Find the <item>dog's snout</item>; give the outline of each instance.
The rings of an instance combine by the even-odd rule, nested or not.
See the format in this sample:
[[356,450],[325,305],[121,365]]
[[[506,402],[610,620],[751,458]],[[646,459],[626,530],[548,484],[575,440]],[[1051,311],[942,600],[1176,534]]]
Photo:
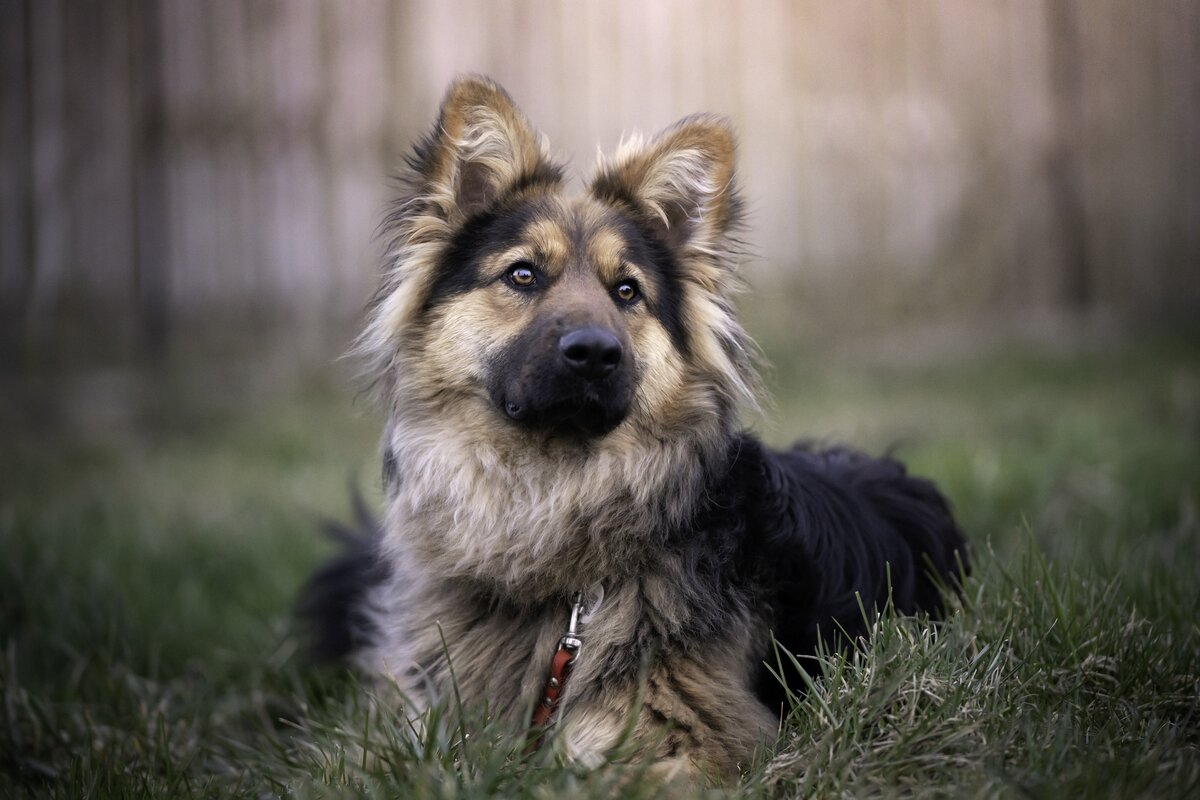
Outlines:
[[618,338],[610,332],[598,327],[586,327],[565,333],[559,340],[559,350],[567,366],[576,374],[587,379],[599,379],[611,373],[619,364],[623,355],[623,348]]

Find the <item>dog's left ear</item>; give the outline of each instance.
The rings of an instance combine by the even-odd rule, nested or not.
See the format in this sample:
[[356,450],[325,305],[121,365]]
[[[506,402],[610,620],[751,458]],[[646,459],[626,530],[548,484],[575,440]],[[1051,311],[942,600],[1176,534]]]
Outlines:
[[728,120],[711,114],[687,117],[646,144],[636,139],[622,144],[613,160],[601,164],[590,185],[591,194],[602,201],[629,208],[674,252],[682,267],[683,289],[680,304],[682,316],[690,321],[692,357],[699,373],[716,391],[716,400],[728,407],[756,407],[757,381],[753,366],[755,348],[734,314],[731,296],[739,285],[735,272],[737,244],[732,237],[740,221],[741,203],[735,186],[735,139]]
[[713,115],[696,115],[685,118],[646,144],[637,139],[624,143],[610,162],[601,164],[591,184],[592,193],[604,201],[629,204],[644,214],[651,225],[669,246],[683,251],[706,252],[723,249],[720,241],[740,219],[740,206],[734,177],[735,141],[730,124],[725,118]]

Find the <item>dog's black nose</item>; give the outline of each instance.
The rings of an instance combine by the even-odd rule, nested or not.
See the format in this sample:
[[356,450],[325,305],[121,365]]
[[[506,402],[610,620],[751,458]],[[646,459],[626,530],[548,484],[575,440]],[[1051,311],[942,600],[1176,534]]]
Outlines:
[[587,379],[596,379],[606,376],[614,370],[620,362],[623,354],[622,345],[615,335],[606,330],[596,327],[587,327],[572,331],[562,336],[559,341],[559,348],[565,362],[574,373]]

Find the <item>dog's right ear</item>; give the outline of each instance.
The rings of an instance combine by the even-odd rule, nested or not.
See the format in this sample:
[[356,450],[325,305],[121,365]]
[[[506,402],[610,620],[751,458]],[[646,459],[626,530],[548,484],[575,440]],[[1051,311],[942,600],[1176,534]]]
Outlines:
[[404,191],[381,228],[385,243],[385,264],[380,285],[370,303],[366,325],[357,340],[354,351],[364,360],[364,373],[370,385],[385,389],[398,373],[393,362],[407,326],[416,319],[433,284],[447,243],[465,222],[525,187],[562,183],[562,168],[549,159],[544,141],[501,87],[485,77],[469,76],[456,80],[446,92],[436,126],[408,158],[409,172],[404,178]]
[[433,213],[454,226],[487,209],[504,196],[519,188],[533,184],[556,184],[562,181],[562,169],[550,160],[544,140],[530,124],[505,91],[493,81],[480,76],[468,76],[456,80],[449,88],[442,104],[436,127],[414,154],[410,164],[424,185],[421,192]]

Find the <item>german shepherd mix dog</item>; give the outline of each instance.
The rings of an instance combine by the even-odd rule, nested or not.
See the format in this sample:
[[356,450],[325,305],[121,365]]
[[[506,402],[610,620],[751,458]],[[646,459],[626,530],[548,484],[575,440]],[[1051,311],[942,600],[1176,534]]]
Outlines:
[[777,730],[786,692],[769,665],[780,663],[774,642],[805,660],[823,643],[841,647],[866,634],[865,614],[891,603],[902,613],[943,611],[941,587],[955,587],[967,561],[963,539],[939,491],[892,460],[869,458],[846,449],[772,451],[739,427],[738,408],[755,403],[754,347],[732,311],[740,202],[734,184],[734,136],[724,118],[689,116],[650,141],[630,140],[596,170],[583,194],[567,193],[563,170],[503,89],[488,80],[470,76],[450,86],[434,129],[411,154],[404,192],[385,224],[389,245],[386,268],[358,345],[388,416],[381,446],[387,506],[381,524],[313,578],[301,608],[316,625],[320,654],[352,659],[420,709],[445,696],[481,704],[519,728],[558,725],[557,744],[583,763],[597,763],[621,739],[669,773],[733,775]]

